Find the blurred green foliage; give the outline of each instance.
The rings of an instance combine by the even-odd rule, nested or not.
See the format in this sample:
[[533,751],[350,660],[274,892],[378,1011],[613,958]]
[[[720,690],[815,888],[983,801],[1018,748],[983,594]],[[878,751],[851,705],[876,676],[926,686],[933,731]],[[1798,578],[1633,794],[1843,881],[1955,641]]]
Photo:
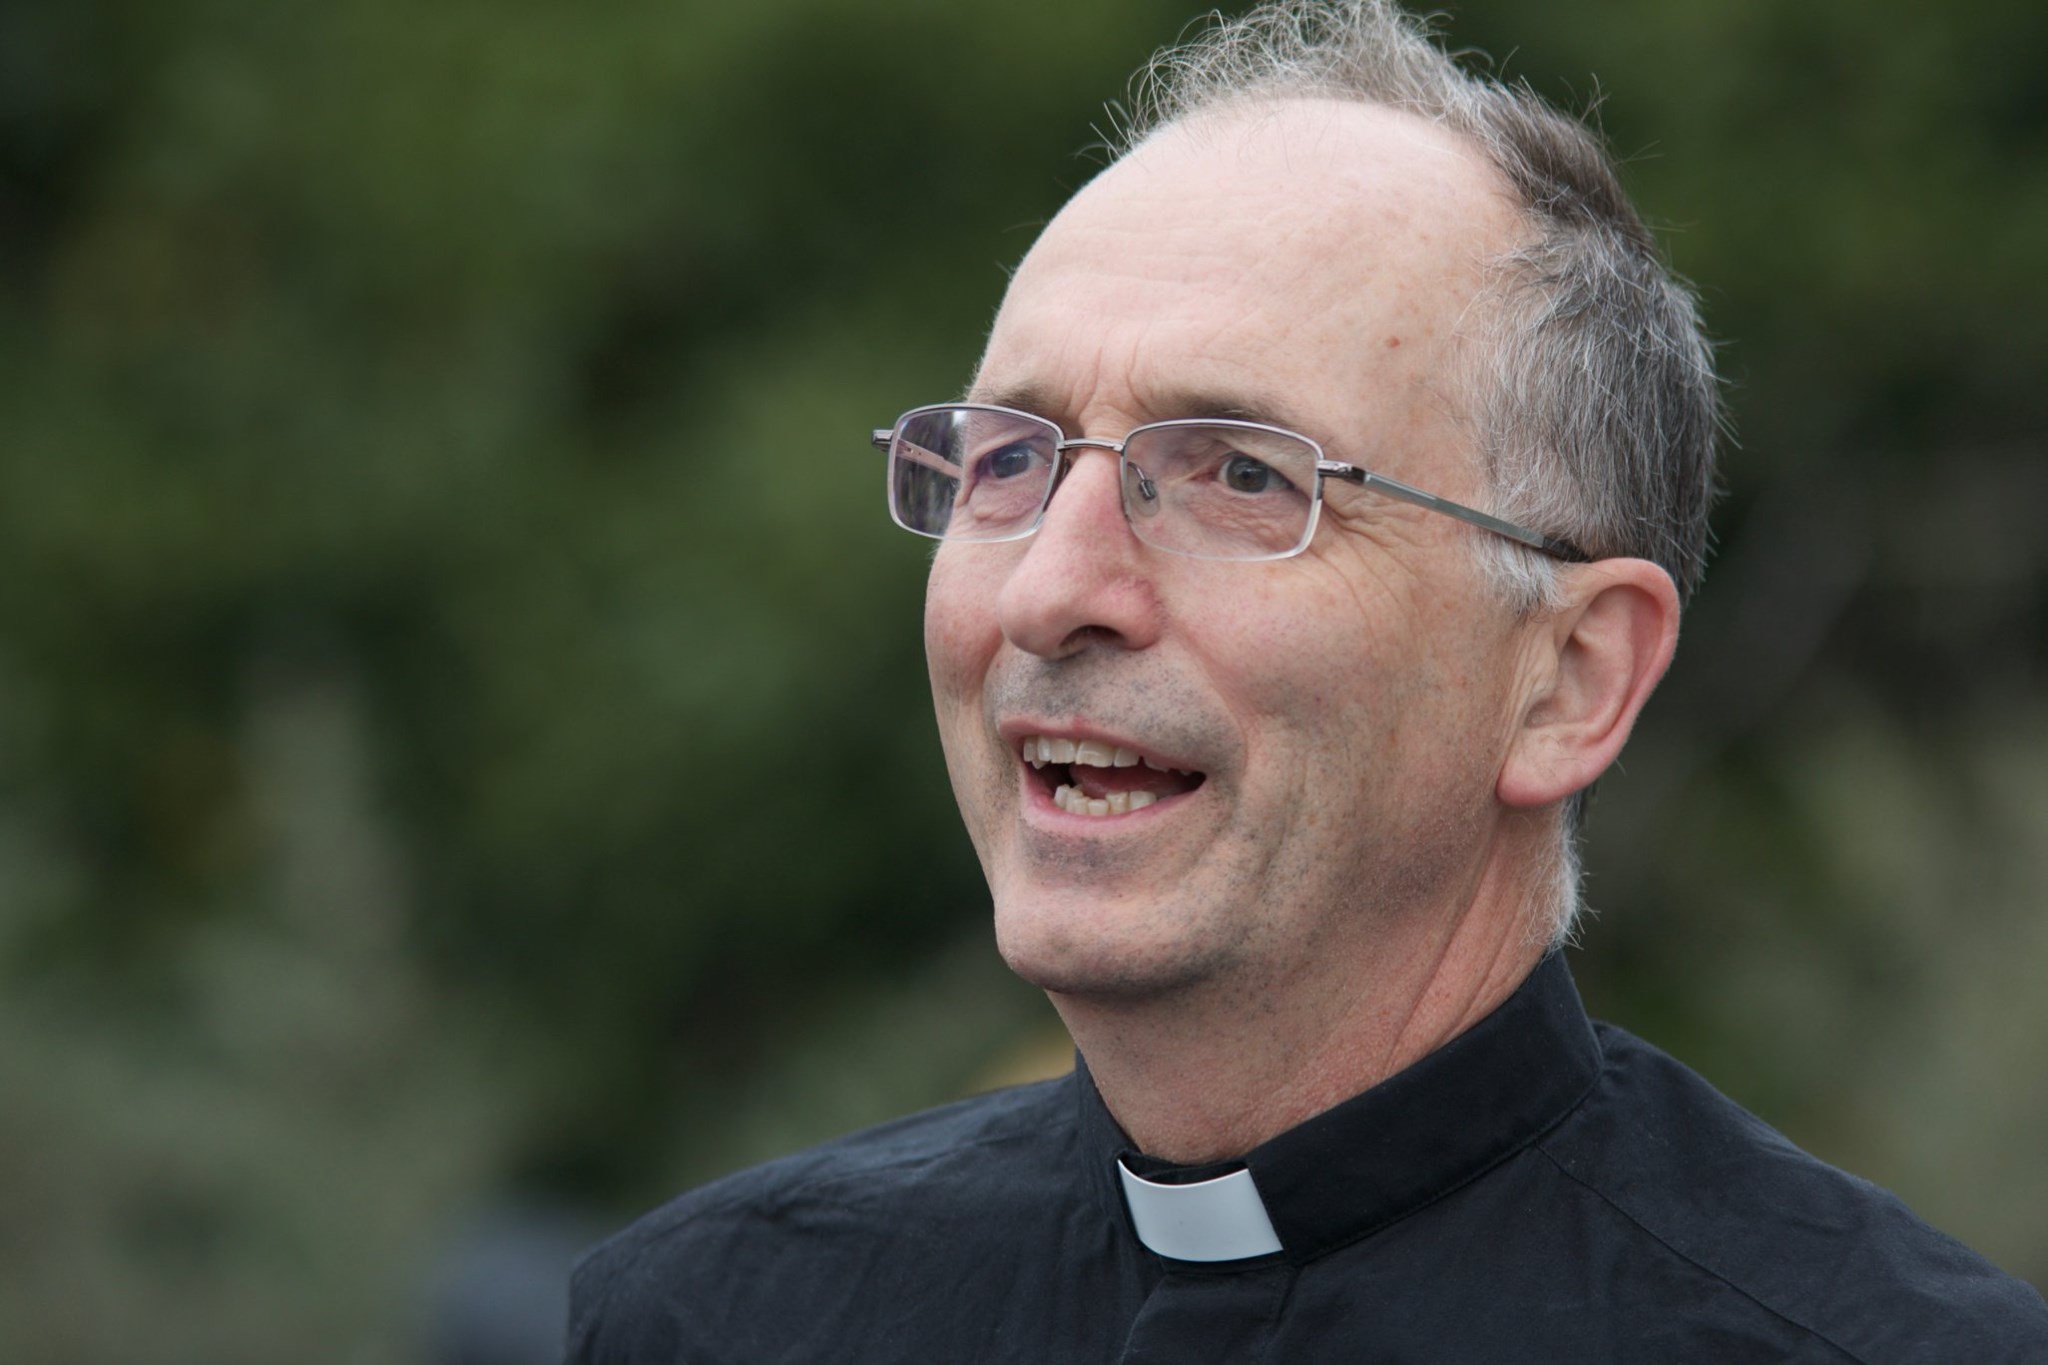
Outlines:
[[[1165,0],[970,8],[928,0],[566,5],[41,0],[0,10],[0,1094],[0,1359],[120,1362],[418,1359],[421,1277],[464,1216],[508,1192],[581,1203],[601,1225],[707,1173],[970,1088],[1054,1023],[987,950],[985,893],[952,809],[928,716],[918,631],[922,550],[886,524],[867,428],[963,384],[1010,262],[1100,159],[1086,152],[1129,70],[1190,17]],[[1593,817],[1586,993],[1828,1156],[1878,1179],[2018,1272],[2048,1283],[2048,1066],[2048,702],[2044,702],[2048,357],[2048,12],[2036,5],[1677,0],[1655,7],[1472,0],[1451,33],[1574,108],[1593,100],[1640,201],[1707,298],[1739,425],[1713,569],[1671,680]]]

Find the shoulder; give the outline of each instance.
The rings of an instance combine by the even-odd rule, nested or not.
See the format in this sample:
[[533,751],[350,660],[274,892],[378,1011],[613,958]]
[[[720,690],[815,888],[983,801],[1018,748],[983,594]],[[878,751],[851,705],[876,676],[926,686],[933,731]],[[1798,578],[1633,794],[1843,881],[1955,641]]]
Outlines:
[[1617,1028],[1599,1025],[1604,1061],[1600,1082],[1582,1106],[1539,1146],[1564,1174],[1631,1228],[1653,1254],[1680,1259],[1755,1306],[1859,1361],[2038,1360],[2048,1356],[2048,1307],[2034,1290],[1920,1220],[1896,1197],[1805,1152],[1677,1061]]
[[[871,1293],[918,1258],[969,1255],[977,1232],[1002,1227],[1041,1194],[1072,1145],[1075,1103],[1071,1077],[989,1094],[885,1124],[717,1180],[673,1199],[590,1251],[577,1266],[572,1282],[571,1360],[675,1358],[679,1333],[702,1328],[725,1340],[774,1314],[783,1320],[844,1321],[844,1311],[826,1311],[826,1301]],[[989,1178],[999,1164],[1004,1178]]]
[[899,1119],[724,1177],[682,1195],[644,1217],[595,1250],[586,1261],[596,1262],[659,1244],[710,1218],[821,1199],[899,1201],[945,1188],[953,1178],[970,1176],[998,1149],[1013,1164],[1018,1148],[1043,1147],[1072,1121],[1071,1077],[1000,1091]]

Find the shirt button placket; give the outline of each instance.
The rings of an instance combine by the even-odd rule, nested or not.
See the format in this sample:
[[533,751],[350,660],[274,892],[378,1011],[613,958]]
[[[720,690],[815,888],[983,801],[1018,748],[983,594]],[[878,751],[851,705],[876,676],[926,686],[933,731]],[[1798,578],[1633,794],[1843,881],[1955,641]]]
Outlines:
[[1119,1361],[1124,1365],[1240,1365],[1265,1359],[1296,1271],[1290,1266],[1277,1265],[1234,1273],[1168,1273],[1153,1290],[1135,1319]]

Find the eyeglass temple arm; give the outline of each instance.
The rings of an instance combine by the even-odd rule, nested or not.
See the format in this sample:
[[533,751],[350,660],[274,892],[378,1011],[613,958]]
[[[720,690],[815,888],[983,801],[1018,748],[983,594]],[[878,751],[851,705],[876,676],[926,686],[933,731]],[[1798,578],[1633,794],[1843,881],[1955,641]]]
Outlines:
[[1588,562],[1591,557],[1574,545],[1437,496],[1362,468],[1338,462],[1324,461],[1318,463],[1318,472],[1326,477],[1337,478],[1377,490],[1387,495],[1458,519],[1568,562]]
[[[896,443],[898,456],[926,466],[951,477],[959,477],[962,472],[962,466],[905,439]],[[877,448],[886,451],[891,448],[894,432],[889,429],[873,429],[870,442]]]

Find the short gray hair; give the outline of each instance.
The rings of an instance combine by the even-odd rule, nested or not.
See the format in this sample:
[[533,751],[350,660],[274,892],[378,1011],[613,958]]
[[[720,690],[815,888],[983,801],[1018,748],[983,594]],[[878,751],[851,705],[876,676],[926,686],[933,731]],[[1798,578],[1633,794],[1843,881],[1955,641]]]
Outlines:
[[[1624,191],[1599,137],[1522,85],[1467,71],[1436,42],[1431,26],[1388,0],[1279,0],[1236,20],[1217,19],[1195,39],[1159,52],[1139,75],[1117,150],[1126,153],[1151,133],[1190,118],[1280,98],[1338,98],[1403,110],[1471,140],[1497,168],[1519,201],[1531,236],[1492,264],[1470,354],[1467,394],[1497,513],[1601,556],[1639,556],[1663,567],[1685,601],[1698,582],[1705,558],[1716,443],[1723,426],[1718,382],[1692,290],[1671,272]],[[1538,553],[1495,537],[1480,537],[1484,566],[1520,612],[1539,612],[1556,601],[1556,565]],[[1579,910],[1577,837],[1589,791],[1567,801],[1546,934],[1567,937]]]

